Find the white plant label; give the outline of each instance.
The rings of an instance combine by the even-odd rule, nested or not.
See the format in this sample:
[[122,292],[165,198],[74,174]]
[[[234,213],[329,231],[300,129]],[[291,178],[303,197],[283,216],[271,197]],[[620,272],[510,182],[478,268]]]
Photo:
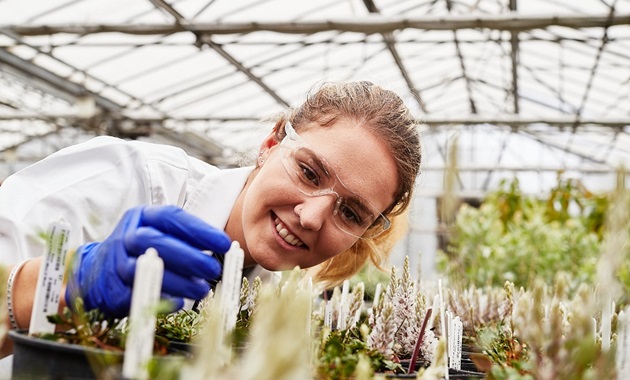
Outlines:
[[[436,312],[432,313],[432,317],[429,322],[427,326],[427,330],[429,330],[433,329],[435,322],[436,318],[437,319],[441,312],[440,303],[440,297],[439,295],[435,295],[433,301],[432,310]],[[440,311],[440,313],[439,313],[436,311]]]
[[240,302],[240,291],[241,287],[244,258],[244,252],[237,241],[233,241],[230,249],[225,255],[224,265],[220,291],[220,296],[221,306],[224,312],[224,332],[227,334],[235,328],[237,319],[238,310]]
[[349,288],[349,279],[348,281],[347,279],[343,281],[341,299],[341,305],[346,306],[347,302],[348,302]]
[[612,319],[610,294],[607,291],[604,297],[604,302],[603,306],[601,320],[602,318],[601,331],[601,346],[602,350],[606,351],[610,349],[611,335],[611,319]]
[[616,360],[615,360],[617,372],[617,379],[630,379],[630,318],[629,307],[621,311],[618,316],[617,344],[616,353]]
[[442,334],[442,338],[445,342],[447,347],[446,352],[447,356],[445,362],[445,373],[444,375],[446,380],[449,380],[449,375],[448,368],[449,362],[448,337],[448,333],[446,319],[445,304],[443,294],[442,279],[439,279],[438,282],[439,308],[440,312],[441,326]]
[[135,379],[142,380],[148,378],[147,364],[151,358],[153,351],[157,306],[160,299],[164,268],[163,260],[158,255],[157,251],[153,248],[149,248],[146,252],[137,259],[129,319],[129,330],[125,347],[123,367],[123,377],[127,379]]
[[62,221],[52,223],[48,234],[47,249],[44,255],[38,276],[29,329],[29,334],[42,333],[54,333],[55,329],[55,325],[47,321],[47,315],[57,314],[60,301],[66,258],[68,250],[68,237],[70,234],[70,226]]
[[328,328],[328,329],[332,330],[332,325],[333,307],[332,302],[327,302],[325,307],[324,320],[324,327]]
[[463,331],[463,324],[458,316],[453,318],[451,314],[447,312],[449,316],[449,333],[448,331],[449,339],[448,343],[449,349],[449,367],[454,369],[461,370],[462,339]]
[[348,312],[347,307],[342,302],[339,307],[339,309],[337,325],[336,329],[339,330],[345,330],[346,328],[346,317]]

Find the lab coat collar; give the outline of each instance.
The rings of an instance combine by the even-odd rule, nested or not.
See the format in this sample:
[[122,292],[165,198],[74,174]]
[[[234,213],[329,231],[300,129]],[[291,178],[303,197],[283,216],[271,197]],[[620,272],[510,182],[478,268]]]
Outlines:
[[224,230],[233,207],[246,182],[254,167],[250,167],[216,170],[204,176],[184,204],[183,209],[200,218],[214,227]]

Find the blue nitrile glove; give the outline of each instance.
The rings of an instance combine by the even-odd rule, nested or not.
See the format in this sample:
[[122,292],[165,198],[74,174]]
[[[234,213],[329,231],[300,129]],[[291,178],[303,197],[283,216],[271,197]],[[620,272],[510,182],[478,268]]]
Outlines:
[[164,262],[164,277],[162,287],[162,295],[175,301],[175,311],[183,307],[183,298],[200,299],[206,296],[210,288],[208,282],[217,279],[221,276],[222,267],[216,258],[203,252],[210,249],[215,255],[222,255],[229,249],[231,242],[226,233],[209,225],[200,219],[174,206],[140,206],[127,211],[112,234],[101,243],[89,243],[80,247],[75,254],[76,261],[66,291],[66,301],[70,305],[76,296],[82,296],[86,310],[97,308],[109,317],[119,318],[127,315],[130,308],[132,289],[137,257],[142,254],[150,247],[155,248]]

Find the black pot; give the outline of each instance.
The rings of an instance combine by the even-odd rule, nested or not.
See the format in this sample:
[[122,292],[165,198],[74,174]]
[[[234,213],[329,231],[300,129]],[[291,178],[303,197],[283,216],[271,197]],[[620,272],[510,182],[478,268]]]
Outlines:
[[[122,364],[125,354],[121,351],[114,351],[101,349],[73,344],[57,342],[30,336],[25,332],[9,331],[9,337],[14,341],[12,372],[12,379],[52,379],[56,380],[93,379],[122,379]],[[157,367],[169,361],[181,363],[192,356],[188,353],[169,346],[169,355],[157,357]]]
[[9,330],[9,336],[14,342],[12,370],[12,379],[86,379],[119,378],[122,368],[123,352],[111,351],[73,344],[61,343],[30,336],[28,334]]
[[453,369],[449,369],[449,379],[456,380],[472,379],[476,379],[485,378],[485,373],[476,371],[470,371],[462,369],[460,370]]
[[170,350],[189,353],[190,355],[194,354],[198,351],[199,347],[199,345],[195,343],[189,343],[174,341],[170,341],[168,346]]
[[461,369],[464,370],[468,371],[479,372],[479,370],[474,362],[470,359],[462,359],[461,362]]
[[[431,363],[423,359],[418,359],[415,364],[415,366],[412,372],[416,372],[420,370],[420,368],[424,368],[429,367]],[[409,367],[410,361],[410,359],[401,359],[400,362],[401,365],[404,370],[407,371]]]
[[[467,371],[463,370],[449,369],[449,380],[461,380],[476,379],[485,378],[485,374],[480,372]],[[417,376],[417,372],[412,374],[384,374],[386,379],[415,379]]]

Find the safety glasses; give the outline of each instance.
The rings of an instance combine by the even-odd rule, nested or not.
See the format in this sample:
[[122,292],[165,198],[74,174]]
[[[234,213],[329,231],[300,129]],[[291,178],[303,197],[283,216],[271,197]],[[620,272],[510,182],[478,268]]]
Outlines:
[[[281,160],[285,169],[292,182],[300,192],[308,196],[316,197],[323,196],[334,196],[335,200],[332,216],[335,224],[340,230],[356,238],[373,238],[388,229],[391,225],[389,219],[381,213],[369,202],[346,188],[327,161],[316,152],[294,129],[288,121],[285,126],[286,136],[280,144],[281,152]],[[343,189],[342,193],[348,195],[342,196],[334,190],[335,186]]]

